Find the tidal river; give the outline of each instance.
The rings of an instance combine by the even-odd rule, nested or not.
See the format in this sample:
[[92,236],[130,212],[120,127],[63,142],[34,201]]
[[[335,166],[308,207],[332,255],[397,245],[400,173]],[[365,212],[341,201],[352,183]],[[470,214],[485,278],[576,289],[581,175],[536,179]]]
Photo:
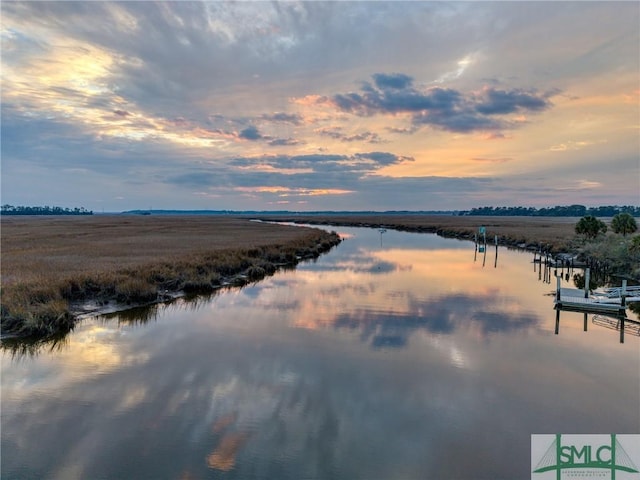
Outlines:
[[64,341],[35,348],[2,349],[1,474],[5,479],[381,479],[511,479],[531,477],[531,434],[640,433],[640,338],[629,334],[624,338],[589,315],[585,332],[583,314],[562,312],[557,335],[552,293],[556,283],[541,280],[529,253],[488,247],[486,254],[476,252],[473,243],[419,234],[339,227],[338,231],[346,240],[328,254],[253,284],[189,302],[182,300],[147,311],[83,320]]

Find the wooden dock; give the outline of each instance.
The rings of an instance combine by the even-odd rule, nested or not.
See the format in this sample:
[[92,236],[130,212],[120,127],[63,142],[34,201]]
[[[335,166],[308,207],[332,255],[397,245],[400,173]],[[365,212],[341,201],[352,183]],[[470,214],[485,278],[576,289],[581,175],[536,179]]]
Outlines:
[[626,305],[623,305],[621,299],[617,301],[602,301],[602,299],[591,296],[585,297],[584,290],[569,288],[560,288],[556,296],[555,304],[557,308],[564,309],[570,309],[579,311],[594,312],[615,312],[624,313],[626,310]]
[[562,309],[585,312],[586,313],[616,313],[620,315],[625,315],[627,304],[633,302],[640,302],[640,286],[627,287],[625,279],[620,287],[603,289],[599,291],[590,292],[589,288],[590,276],[590,272],[588,268],[585,271],[585,289],[561,288],[561,278],[557,276],[557,287],[555,299],[555,308]]

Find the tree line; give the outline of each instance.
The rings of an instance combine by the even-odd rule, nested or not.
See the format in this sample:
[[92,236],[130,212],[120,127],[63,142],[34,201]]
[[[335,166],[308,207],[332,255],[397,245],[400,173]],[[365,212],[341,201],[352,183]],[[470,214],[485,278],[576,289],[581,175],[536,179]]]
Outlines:
[[497,207],[489,206],[473,208],[470,210],[460,212],[460,215],[491,216],[552,216],[575,217],[581,217],[589,215],[596,217],[612,217],[620,213],[627,213],[633,216],[640,216],[640,207],[632,206],[602,206],[589,208],[583,205],[570,205],[568,206],[559,206],[543,208],[538,209],[533,207]]
[[5,204],[0,207],[0,214],[3,215],[92,215],[94,211],[87,210],[82,207],[68,208],[64,208],[56,206],[16,206]]

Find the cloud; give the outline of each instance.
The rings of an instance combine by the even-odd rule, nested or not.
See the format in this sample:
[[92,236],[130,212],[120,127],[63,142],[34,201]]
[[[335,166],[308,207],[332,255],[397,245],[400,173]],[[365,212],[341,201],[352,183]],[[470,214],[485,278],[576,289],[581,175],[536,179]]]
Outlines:
[[551,146],[548,150],[555,151],[560,151],[579,150],[593,145],[598,144],[606,143],[606,140],[602,140],[594,141],[585,140],[577,141],[569,140],[569,141]]
[[230,160],[229,165],[244,168],[253,168],[258,165],[271,167],[276,170],[299,169],[307,169],[311,172],[318,173],[339,172],[360,174],[371,173],[385,166],[413,161],[413,158],[385,152],[369,152],[367,153],[357,153],[352,155],[338,154],[316,154],[294,155],[265,155],[257,157],[238,157]]
[[399,127],[386,127],[387,130],[392,133],[402,134],[407,135],[411,135],[417,131],[419,129],[415,126],[413,126],[408,128],[406,127],[401,128]]
[[298,114],[293,114],[280,112],[273,114],[263,114],[260,118],[268,121],[288,124],[297,125],[301,125],[303,122],[303,117]]
[[462,98],[460,93],[452,89],[433,87],[422,93],[410,86],[401,89],[393,87],[377,88],[365,83],[363,89],[363,94],[354,93],[334,95],[332,99],[335,105],[341,110],[358,115],[365,116],[380,114],[413,113],[417,112],[430,111],[451,112],[460,104]]
[[493,116],[521,112],[536,113],[551,107],[548,97],[558,92],[554,91],[544,94],[538,94],[535,90],[525,91],[520,89],[506,90],[498,90],[494,88],[485,88],[478,97],[472,93],[465,94],[453,88],[433,87],[420,90],[414,87],[412,77],[404,74],[385,74],[377,73],[373,75],[374,85],[367,82],[363,84],[361,93],[334,94],[330,101],[338,110],[360,116],[407,114],[411,116],[413,125],[429,125],[443,130],[462,133],[512,128],[514,124],[502,119],[491,118]]
[[372,161],[377,165],[382,166],[386,166],[403,162],[413,161],[414,159],[412,157],[400,156],[386,152],[371,152],[367,153],[358,153],[354,155],[357,158],[362,159],[366,159]]
[[517,89],[509,91],[486,88],[483,93],[480,103],[475,106],[476,110],[481,113],[486,115],[507,114],[516,112],[527,111],[534,112],[541,111],[550,107],[550,103],[546,100],[547,95],[541,96],[534,90],[528,92],[523,90]]
[[485,140],[500,140],[508,138],[504,133],[500,132],[487,132],[482,138]]
[[261,134],[256,126],[252,125],[241,130],[237,135],[238,138],[251,141],[257,141],[262,140],[266,141],[269,146],[294,146],[304,144],[304,141],[289,137],[290,138],[274,138],[273,136]]
[[344,133],[342,127],[329,127],[315,130],[319,135],[326,136],[344,142],[364,142],[374,144],[385,142],[377,133],[368,131],[358,133],[349,135]]
[[362,132],[362,133],[344,136],[341,140],[348,142],[365,142],[375,144],[379,143],[383,143],[384,141],[377,133],[373,132]]
[[259,132],[257,128],[254,126],[249,126],[239,132],[238,137],[241,138],[248,140],[252,140],[253,141],[258,140],[263,137],[262,136]]
[[302,141],[291,138],[279,138],[277,139],[272,139],[267,143],[271,146],[292,146],[299,145],[303,143]]
[[333,188],[307,188],[278,186],[264,186],[246,187],[240,186],[231,188],[236,192],[268,194],[276,195],[278,197],[289,197],[293,196],[298,197],[316,196],[335,195],[343,195],[353,193],[352,191],[348,190]]
[[373,76],[374,82],[378,88],[383,89],[404,89],[412,87],[413,79],[409,76],[404,74],[398,73],[391,74],[375,73]]
[[584,179],[579,181],[578,187],[581,189],[595,189],[600,188],[602,187],[602,183],[597,181],[592,181]]
[[475,157],[470,160],[472,160],[477,162],[488,163],[495,163],[499,164],[509,162],[514,160],[513,158],[509,157],[487,158],[479,157]]
[[[619,173],[637,170],[637,94],[638,48],[637,7],[599,2],[543,7],[531,3],[331,2],[2,2],[2,194],[6,202],[46,204],[58,198],[95,209],[97,198],[126,197],[130,209],[138,202],[177,208],[207,207],[206,199],[195,198],[194,190],[213,196],[217,188],[226,207],[255,207],[268,192],[253,192],[254,204],[224,188],[280,185],[291,189],[349,190],[348,203],[310,199],[308,208],[469,208],[477,204],[505,204],[525,192],[534,204],[567,203],[561,186],[579,187],[581,178],[597,179],[601,188],[570,191],[571,200],[591,204],[606,195],[605,203],[632,203],[637,197],[636,177]],[[483,161],[502,179],[456,178],[474,174]],[[504,139],[479,145],[460,138],[462,133],[476,133],[473,139]],[[509,176],[511,158],[517,157],[520,178]],[[388,165],[396,165],[393,178],[378,174]],[[563,162],[548,160],[549,147]],[[375,154],[383,143],[389,157]]]
[[447,72],[440,76],[434,83],[441,83],[455,80],[461,77],[470,65],[474,63],[474,54],[469,54],[464,57],[456,62],[456,69],[452,71]]
[[556,188],[559,190],[568,191],[578,191],[600,189],[603,185],[601,182],[584,179],[580,179],[561,186]]
[[509,127],[508,123],[503,121],[478,114],[466,108],[452,110],[448,112],[437,111],[431,112],[427,111],[419,113],[413,116],[413,123],[417,125],[429,125],[447,131],[459,133],[470,133],[476,131],[480,131],[501,130]]

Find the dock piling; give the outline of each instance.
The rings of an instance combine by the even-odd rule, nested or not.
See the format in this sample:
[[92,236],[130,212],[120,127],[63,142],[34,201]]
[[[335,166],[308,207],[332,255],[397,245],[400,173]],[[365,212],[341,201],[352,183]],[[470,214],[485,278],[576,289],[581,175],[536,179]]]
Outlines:
[[588,298],[589,297],[590,285],[590,269],[588,266],[585,270],[585,279],[584,294],[584,298]]

